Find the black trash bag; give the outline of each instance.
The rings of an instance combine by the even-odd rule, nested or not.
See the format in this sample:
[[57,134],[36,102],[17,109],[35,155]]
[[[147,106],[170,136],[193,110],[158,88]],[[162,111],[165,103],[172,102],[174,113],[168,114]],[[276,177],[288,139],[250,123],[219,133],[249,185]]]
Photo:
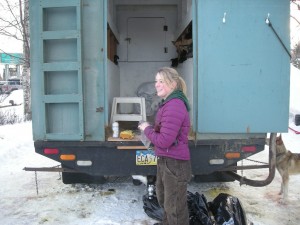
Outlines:
[[[190,225],[214,225],[214,224],[210,218],[209,214],[207,201],[204,195],[196,192],[195,194],[188,192],[187,195],[187,201],[189,213],[189,217]],[[143,203],[144,203],[143,207],[146,214],[151,218],[162,222],[164,210],[160,207],[155,192],[151,199],[150,200],[148,194],[143,195]]]
[[206,197],[202,194],[201,195],[197,192],[194,194],[190,192],[188,192],[187,195],[187,200],[188,204],[189,214],[190,225],[213,225],[213,221],[211,219],[209,214],[209,210]]
[[155,194],[150,198],[149,198],[148,194],[145,194],[143,197],[143,203],[144,203],[143,207],[145,212],[150,218],[160,221],[162,221],[163,217],[163,210],[159,205],[157,198]]
[[243,208],[241,203],[238,198],[224,193],[220,193],[213,201],[209,203],[209,208],[212,213],[213,213],[216,223],[216,225],[230,224],[239,225],[247,225],[247,222],[246,215]]

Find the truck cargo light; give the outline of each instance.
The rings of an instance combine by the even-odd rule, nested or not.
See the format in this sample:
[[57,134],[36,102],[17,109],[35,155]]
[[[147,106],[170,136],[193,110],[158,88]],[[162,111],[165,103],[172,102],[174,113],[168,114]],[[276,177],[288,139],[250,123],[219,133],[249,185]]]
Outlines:
[[229,152],[225,154],[225,157],[228,159],[236,159],[241,157],[241,156],[239,152]]
[[74,161],[76,158],[77,157],[73,154],[62,154],[64,155],[60,155],[60,159],[64,161]]
[[44,154],[49,155],[54,155],[59,153],[59,150],[56,148],[45,148],[44,150]]
[[78,166],[92,166],[92,161],[88,160],[78,160],[77,163]]
[[217,165],[224,164],[224,159],[212,159],[208,161],[210,162],[209,163],[212,165]]
[[256,146],[244,146],[241,148],[243,152],[256,152]]

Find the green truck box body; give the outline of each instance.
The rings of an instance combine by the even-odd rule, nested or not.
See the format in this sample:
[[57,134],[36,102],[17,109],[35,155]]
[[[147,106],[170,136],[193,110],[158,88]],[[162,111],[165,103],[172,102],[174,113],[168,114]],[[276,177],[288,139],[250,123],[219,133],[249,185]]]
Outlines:
[[[96,160],[94,164],[101,164],[102,168],[79,168],[71,162],[62,162],[63,166],[93,175],[114,174],[147,174],[149,170],[135,165],[135,154],[116,150],[118,143],[108,143],[106,135],[106,128],[110,127],[110,116],[113,97],[134,96],[137,86],[143,82],[150,82],[154,80],[155,73],[159,67],[171,65],[171,58],[177,57],[176,49],[172,42],[178,41],[180,36],[188,25],[192,23],[192,56],[176,67],[187,82],[189,98],[192,106],[191,119],[195,140],[190,143],[195,173],[210,173],[239,161],[232,160],[215,167],[210,167],[208,161],[230,150],[240,151],[242,143],[257,145],[257,152],[263,150],[266,133],[288,132],[290,59],[289,54],[289,0],[255,0],[249,1],[227,0],[198,0],[188,1],[166,0],[160,1],[118,0],[114,1],[100,0],[40,0],[30,2],[31,74],[33,139],[38,153],[43,154],[45,148],[60,148],[60,153],[75,153],[76,157]],[[114,34],[118,46],[116,52],[119,58],[118,66],[108,59],[109,45],[108,29]],[[133,168],[126,170],[107,165],[110,157],[120,158],[122,168]],[[248,158],[252,153],[244,153],[241,158]],[[60,162],[59,156],[47,156]],[[230,143],[234,140],[240,140],[239,144]],[[125,141],[122,145],[131,145]],[[132,143],[137,146],[142,143]]]

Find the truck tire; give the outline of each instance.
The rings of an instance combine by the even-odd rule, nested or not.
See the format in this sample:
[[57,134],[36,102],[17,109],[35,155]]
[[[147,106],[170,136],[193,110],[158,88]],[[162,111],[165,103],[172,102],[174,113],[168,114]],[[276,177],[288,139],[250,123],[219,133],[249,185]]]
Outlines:
[[74,184],[78,183],[87,184],[103,184],[106,182],[106,178],[103,176],[92,176],[88,174],[82,173],[73,173],[63,172],[62,175],[62,180],[64,184]]
[[227,173],[221,172],[213,172],[213,173],[205,175],[194,175],[194,180],[196,183],[209,182],[231,182],[236,180],[234,179],[226,174]]
[[133,185],[138,186],[140,186],[142,183],[140,180],[132,178],[132,181]]
[[300,114],[296,114],[295,117],[295,125],[298,126],[300,125]]

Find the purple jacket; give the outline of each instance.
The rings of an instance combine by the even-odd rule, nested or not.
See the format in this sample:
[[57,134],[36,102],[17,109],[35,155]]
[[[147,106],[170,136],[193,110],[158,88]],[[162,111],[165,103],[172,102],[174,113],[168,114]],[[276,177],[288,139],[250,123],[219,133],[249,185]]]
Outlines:
[[188,146],[188,135],[190,127],[190,121],[189,114],[183,101],[177,98],[174,98],[164,103],[158,110],[155,121],[155,127],[150,126],[146,127],[144,131],[145,134],[148,138],[155,146],[155,152],[157,156],[164,156],[176,159],[183,160],[190,160],[190,154]]

